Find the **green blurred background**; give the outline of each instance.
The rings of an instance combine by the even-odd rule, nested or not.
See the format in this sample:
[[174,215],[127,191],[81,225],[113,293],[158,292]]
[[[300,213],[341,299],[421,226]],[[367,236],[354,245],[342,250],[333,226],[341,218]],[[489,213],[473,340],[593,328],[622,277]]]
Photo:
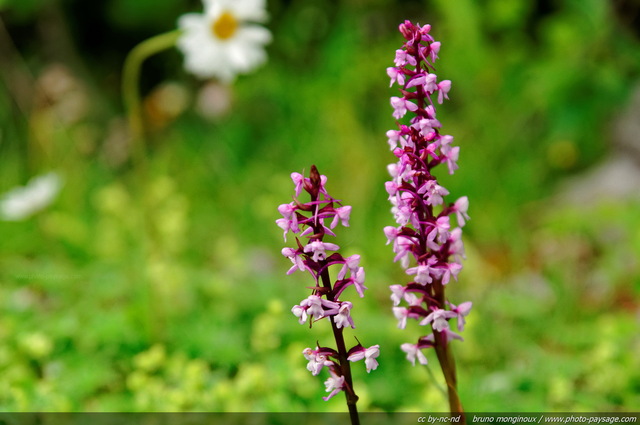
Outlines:
[[289,308],[308,295],[309,277],[285,274],[291,263],[280,255],[283,234],[275,224],[278,204],[289,202],[294,189],[288,174],[316,165],[329,179],[329,192],[354,208],[350,227],[337,234],[345,255],[360,253],[370,291],[354,306],[355,334],[364,345],[381,344],[380,368],[367,375],[362,364],[355,364],[355,384],[362,411],[446,411],[436,356],[429,352],[430,370],[408,364],[398,345],[415,341],[425,328],[396,329],[387,286],[407,281],[381,231],[393,223],[384,186],[387,164],[393,162],[384,133],[395,126],[388,98],[396,93],[385,72],[403,41],[396,27],[405,19],[432,24],[434,37],[442,43],[437,75],[452,80],[451,100],[438,108],[443,130],[461,146],[460,167],[454,176],[438,175],[453,197],[469,196],[471,220],[465,229],[467,257],[459,282],[449,285],[451,302],[474,301],[463,343],[455,342],[461,397],[467,411],[637,411],[640,404],[640,207],[637,174],[625,174],[616,183],[633,184],[629,192],[597,196],[597,183],[605,180],[606,170],[620,170],[614,158],[640,158],[623,136],[621,116],[638,123],[640,111],[628,108],[640,79],[639,2],[598,0],[268,1],[272,36],[268,64],[229,87],[197,80],[183,71],[181,54],[174,48],[145,62],[141,84],[150,135],[145,173],[129,162],[127,126],[120,95],[121,70],[126,53],[143,39],[174,29],[179,15],[203,10],[199,1],[173,0],[1,0],[0,5],[0,194],[50,169],[60,172],[66,184],[53,205],[28,220],[0,224],[0,411],[346,411],[342,396],[324,403],[323,378],[309,375],[301,351],[317,342],[332,345],[324,321],[310,329],[297,323]]

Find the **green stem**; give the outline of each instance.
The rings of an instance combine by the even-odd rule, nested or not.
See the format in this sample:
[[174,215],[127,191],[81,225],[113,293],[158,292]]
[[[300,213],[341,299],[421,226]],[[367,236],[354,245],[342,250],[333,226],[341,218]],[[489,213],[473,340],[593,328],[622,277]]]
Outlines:
[[[122,96],[128,119],[131,135],[131,159],[134,165],[134,186],[137,190],[136,196],[141,203],[140,227],[146,231],[141,240],[142,257],[144,264],[137,271],[136,279],[144,284],[145,290],[149,300],[153,300],[154,294],[154,289],[146,271],[148,264],[155,256],[153,251],[157,238],[149,196],[146,189],[148,183],[144,124],[139,84],[143,62],[153,55],[175,46],[180,34],[179,29],[158,35],[141,42],[130,51],[124,62],[122,81]],[[148,322],[152,338],[159,340],[162,336],[162,321],[165,317],[164,307],[158,307],[152,311],[149,311]]]
[[150,38],[140,43],[131,50],[125,60],[123,71],[122,84],[122,95],[128,118],[132,139],[132,152],[134,160],[141,166],[145,160],[145,138],[144,123],[142,113],[142,104],[140,95],[139,84],[141,69],[144,61],[153,55],[175,46],[181,32],[180,30],[174,30]]
[[446,390],[438,383],[438,380],[430,366],[427,364],[425,367],[433,383],[439,391],[442,394],[443,398],[447,398],[448,394]]

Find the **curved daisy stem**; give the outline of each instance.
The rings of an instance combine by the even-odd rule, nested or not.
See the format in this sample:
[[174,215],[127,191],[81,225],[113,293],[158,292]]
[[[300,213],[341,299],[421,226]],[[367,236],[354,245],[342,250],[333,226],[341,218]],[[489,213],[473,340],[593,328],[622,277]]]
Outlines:
[[[146,188],[148,174],[146,153],[145,132],[141,98],[139,85],[142,66],[145,60],[154,55],[175,46],[180,34],[180,30],[174,30],[150,38],[140,43],[131,50],[124,61],[121,91],[131,133],[130,144],[135,184],[134,185],[138,192],[136,196],[140,199],[141,205],[140,216],[141,228],[146,232],[141,239],[141,256],[144,261],[150,261],[153,254],[153,249],[156,245],[157,232],[154,223],[151,204]],[[162,322],[166,316],[163,308],[157,308],[149,312],[148,322],[149,330],[153,338],[161,338],[162,328]],[[146,275],[144,266],[135,277],[144,286],[148,298],[153,300],[154,292],[151,281]]]
[[180,30],[175,30],[149,38],[141,42],[131,50],[125,60],[124,64],[121,90],[124,104],[128,118],[132,139],[132,157],[138,166],[143,166],[145,162],[145,154],[146,154],[144,121],[142,114],[142,104],[140,94],[139,83],[142,66],[145,60],[153,55],[175,46],[181,32]]

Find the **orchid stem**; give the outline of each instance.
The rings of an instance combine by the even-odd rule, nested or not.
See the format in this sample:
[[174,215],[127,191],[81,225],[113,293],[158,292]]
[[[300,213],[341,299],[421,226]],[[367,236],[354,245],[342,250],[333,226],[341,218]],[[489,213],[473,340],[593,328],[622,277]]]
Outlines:
[[[357,406],[358,397],[353,388],[352,376],[350,366],[348,359],[346,346],[344,341],[343,330],[345,328],[338,328],[334,320],[334,316],[330,316],[330,320],[336,344],[341,371],[345,379],[346,388],[345,389],[346,402],[348,407],[351,423],[353,425],[359,425],[359,416]],[[322,283],[325,288],[331,289],[331,283],[328,269],[325,268],[321,275]],[[334,301],[332,296],[328,296],[329,301]]]
[[[447,335],[443,332],[439,332],[434,329],[434,346],[439,363],[447,385],[448,399],[451,414],[457,413],[462,415],[460,423],[466,425],[466,419],[464,415],[464,411],[457,390],[457,378],[455,360],[451,348],[447,339]],[[445,302],[444,287],[440,280],[434,283],[434,295],[439,305],[444,306]]]

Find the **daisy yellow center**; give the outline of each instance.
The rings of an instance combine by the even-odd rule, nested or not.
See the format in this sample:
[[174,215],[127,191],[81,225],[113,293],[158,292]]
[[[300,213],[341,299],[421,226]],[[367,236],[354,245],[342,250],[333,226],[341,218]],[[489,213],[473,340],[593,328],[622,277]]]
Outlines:
[[211,27],[212,32],[214,36],[220,39],[225,40],[233,36],[237,29],[238,25],[238,21],[232,14],[225,10],[213,23]]

